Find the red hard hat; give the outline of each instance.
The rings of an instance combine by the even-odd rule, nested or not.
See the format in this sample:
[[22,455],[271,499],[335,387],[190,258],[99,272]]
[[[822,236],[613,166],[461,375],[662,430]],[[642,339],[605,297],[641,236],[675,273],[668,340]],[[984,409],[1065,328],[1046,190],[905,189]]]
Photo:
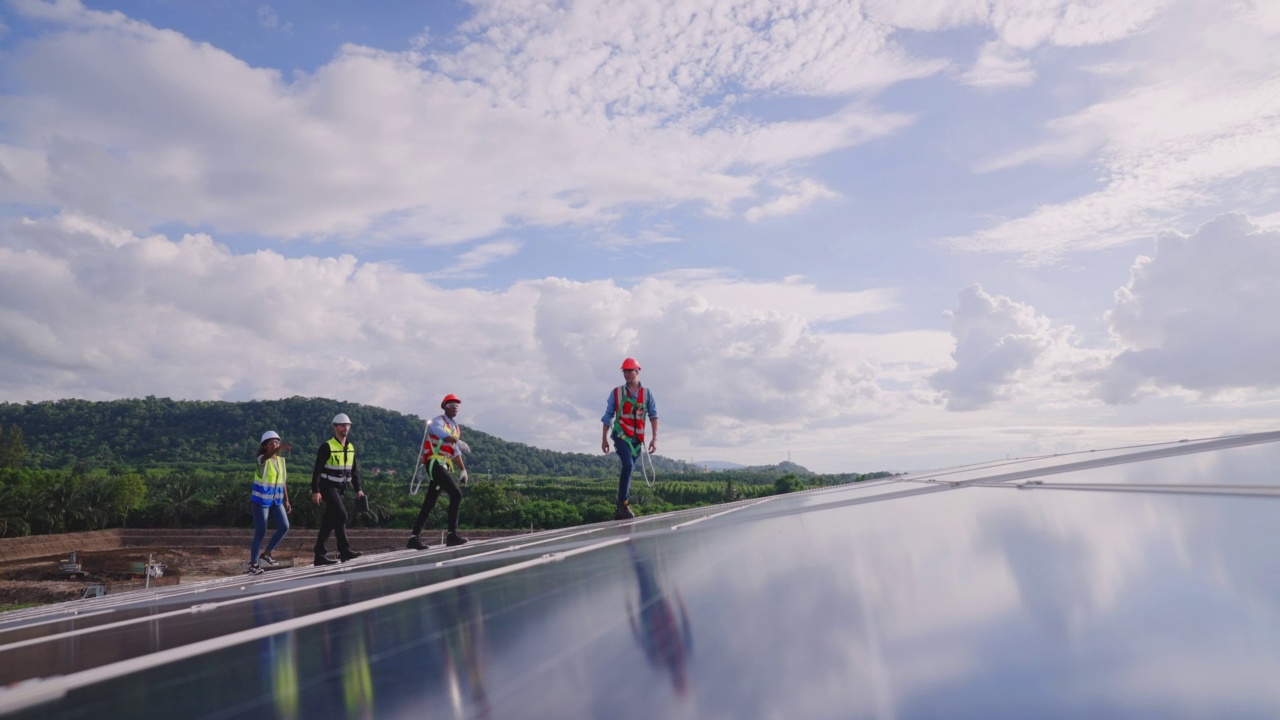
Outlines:
[[623,370],[641,370],[640,366],[637,361],[633,358],[627,357],[623,362],[621,368]]
[[451,402],[461,403],[461,399],[454,394],[447,394],[443,399],[440,405],[443,410],[445,405]]

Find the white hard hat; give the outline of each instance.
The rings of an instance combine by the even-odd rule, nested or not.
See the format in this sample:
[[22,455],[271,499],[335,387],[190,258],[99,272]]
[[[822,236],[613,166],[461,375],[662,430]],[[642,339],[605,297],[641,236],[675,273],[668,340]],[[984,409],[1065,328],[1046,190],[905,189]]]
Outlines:
[[344,413],[338,413],[333,419],[332,424],[336,425],[341,424],[351,424],[351,421],[348,416]]
[[274,431],[269,430],[264,433],[261,437],[260,444],[264,443],[268,440],[273,439],[279,440],[280,436]]

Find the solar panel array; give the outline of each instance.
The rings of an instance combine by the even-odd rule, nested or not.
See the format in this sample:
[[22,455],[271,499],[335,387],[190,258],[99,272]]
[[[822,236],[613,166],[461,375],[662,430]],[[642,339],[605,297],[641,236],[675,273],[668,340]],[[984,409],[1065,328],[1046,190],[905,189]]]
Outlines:
[[1100,718],[1280,718],[1280,566],[1275,559],[1280,432],[990,463],[423,552],[405,551],[363,557],[339,566],[274,570],[264,575],[164,588],[0,614],[0,712],[19,718],[533,718]]

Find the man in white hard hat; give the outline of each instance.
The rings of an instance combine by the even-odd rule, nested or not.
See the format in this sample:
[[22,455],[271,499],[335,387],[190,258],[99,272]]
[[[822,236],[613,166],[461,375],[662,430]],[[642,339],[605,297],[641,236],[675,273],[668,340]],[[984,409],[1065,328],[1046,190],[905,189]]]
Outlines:
[[323,498],[324,510],[314,550],[315,554],[314,564],[318,566],[334,564],[333,560],[328,557],[326,548],[329,535],[335,533],[340,560],[345,562],[361,555],[359,551],[351,550],[346,533],[347,512],[342,500],[348,483],[355,490],[357,499],[363,497],[354,445],[347,440],[352,423],[345,413],[338,413],[332,422],[334,436],[318,449],[311,485],[313,502],[319,505]]

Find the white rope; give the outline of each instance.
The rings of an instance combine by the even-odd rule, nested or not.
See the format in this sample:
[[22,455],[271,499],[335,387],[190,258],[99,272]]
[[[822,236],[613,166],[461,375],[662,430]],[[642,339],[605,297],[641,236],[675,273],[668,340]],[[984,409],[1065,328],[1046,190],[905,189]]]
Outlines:
[[422,484],[426,477],[425,467],[422,461],[422,454],[423,446],[426,444],[430,421],[425,421],[423,438],[417,449],[415,463],[415,469],[409,484],[409,494],[412,496],[418,493]]
[[644,443],[640,444],[641,451],[639,460],[640,468],[643,476],[649,488],[652,489],[656,482],[656,470],[654,467],[652,459],[648,452],[647,447]]

